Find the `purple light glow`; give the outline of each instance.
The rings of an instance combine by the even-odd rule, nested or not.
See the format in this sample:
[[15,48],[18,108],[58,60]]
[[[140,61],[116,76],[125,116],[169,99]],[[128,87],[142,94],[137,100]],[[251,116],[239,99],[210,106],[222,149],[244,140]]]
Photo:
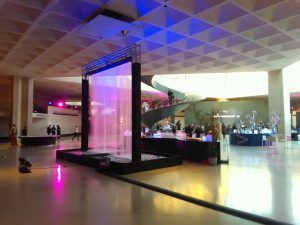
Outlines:
[[64,107],[65,103],[63,101],[59,101],[55,104],[59,107]]
[[131,116],[131,108],[132,103],[131,96],[131,63],[127,63],[96,74],[90,77],[90,87],[91,115],[90,119],[91,129],[89,140],[89,146],[100,152],[125,155],[131,158],[131,134],[132,129],[131,125],[132,121]]
[[59,164],[56,170],[57,172],[57,181],[59,184],[61,180],[62,178],[61,174],[62,176],[61,171],[61,167]]

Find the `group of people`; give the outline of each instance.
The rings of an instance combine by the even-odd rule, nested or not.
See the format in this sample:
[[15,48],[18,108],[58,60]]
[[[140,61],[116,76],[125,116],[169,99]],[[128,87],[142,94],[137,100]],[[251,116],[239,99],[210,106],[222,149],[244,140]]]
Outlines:
[[[61,134],[61,128],[58,124],[55,128],[55,125],[49,125],[47,128],[47,134],[50,135],[55,135],[60,136]],[[78,141],[79,139],[79,128],[76,124],[75,128],[74,137],[73,135],[72,139],[73,141],[76,137]]]
[[49,125],[47,128],[47,134],[50,135],[56,135],[60,136],[61,134],[61,129],[59,125],[58,124],[55,128],[55,125]]
[[193,136],[194,133],[196,136],[196,138],[200,138],[201,134],[205,134],[206,133],[204,127],[198,126],[195,128],[193,124],[193,123],[191,124],[187,124],[189,125],[185,126],[184,130],[187,135],[187,137],[188,137],[192,138]]

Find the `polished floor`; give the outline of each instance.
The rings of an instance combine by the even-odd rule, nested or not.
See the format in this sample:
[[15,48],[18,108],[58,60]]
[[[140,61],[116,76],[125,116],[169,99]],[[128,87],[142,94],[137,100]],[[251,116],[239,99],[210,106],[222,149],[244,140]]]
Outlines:
[[[51,225],[55,224],[72,225],[84,225],[101,224],[105,225],[126,224],[146,225],[160,224],[164,225],[173,224],[206,224],[255,224],[250,221],[242,219],[195,205],[161,194],[102,175],[90,168],[84,167],[61,161],[56,162],[55,155],[55,146],[24,148],[13,148],[6,144],[0,144],[0,225],[7,225],[21,224],[26,225]],[[32,174],[21,174],[17,171],[18,159],[21,155],[33,163]],[[78,147],[79,143],[68,140],[60,142],[56,147],[63,148]]]
[[211,166],[197,163],[185,162],[184,165],[150,171],[127,175],[127,177],[131,178],[153,185],[207,201],[278,220],[296,224],[300,224],[300,142],[292,142],[291,146],[281,144],[279,152],[273,153],[272,149],[259,147],[237,147],[231,146],[230,163],[217,166]]

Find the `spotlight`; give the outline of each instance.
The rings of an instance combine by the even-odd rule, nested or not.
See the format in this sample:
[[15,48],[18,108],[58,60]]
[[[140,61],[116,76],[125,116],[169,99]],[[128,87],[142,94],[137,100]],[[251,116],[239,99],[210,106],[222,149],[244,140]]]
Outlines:
[[24,158],[23,157],[19,157],[19,172],[22,173],[31,173],[31,169],[29,168],[33,165],[31,163]]
[[123,36],[127,36],[129,32],[130,31],[123,29],[125,30],[121,30],[121,35]]

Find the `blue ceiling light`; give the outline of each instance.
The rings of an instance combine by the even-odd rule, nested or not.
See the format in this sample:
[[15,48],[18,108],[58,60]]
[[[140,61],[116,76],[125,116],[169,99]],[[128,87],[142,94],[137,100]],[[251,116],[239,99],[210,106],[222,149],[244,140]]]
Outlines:
[[138,12],[138,13],[140,17],[143,16],[153,10],[159,6],[160,6],[160,4],[152,0],[146,0],[142,1],[140,0],[136,0],[136,5]]

